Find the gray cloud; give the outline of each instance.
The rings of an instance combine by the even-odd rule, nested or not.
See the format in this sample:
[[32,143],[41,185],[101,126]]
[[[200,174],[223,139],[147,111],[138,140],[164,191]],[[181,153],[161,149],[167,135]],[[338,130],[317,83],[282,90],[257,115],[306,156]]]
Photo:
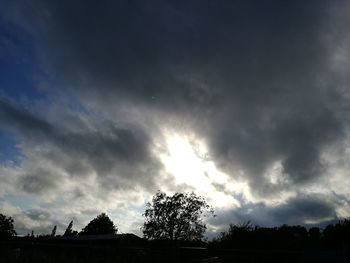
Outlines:
[[52,212],[44,211],[43,209],[35,208],[24,210],[17,207],[13,206],[8,203],[4,202],[0,202],[0,209],[2,213],[5,212],[14,219],[14,224],[17,234],[22,235],[30,234],[33,230],[35,235],[44,234],[50,234],[52,229],[56,225],[58,229],[58,232],[62,232],[65,226],[54,217],[58,216],[50,213]]
[[337,201],[326,196],[314,195],[300,195],[302,196],[295,197],[288,200],[284,203],[276,206],[269,206],[263,203],[252,203],[248,202],[242,203],[241,207],[233,209],[218,211],[218,214],[216,218],[211,220],[215,225],[220,226],[224,229],[229,223],[238,224],[245,222],[250,221],[254,224],[261,226],[277,226],[282,224],[297,225],[314,225],[318,224],[321,225],[329,222],[337,218],[335,208]]
[[25,211],[25,213],[30,219],[37,220],[45,220],[50,219],[51,215],[48,212],[36,209],[33,209]]
[[27,174],[19,180],[20,189],[26,192],[36,194],[40,194],[44,192],[52,190],[56,190],[57,185],[57,181],[55,177],[52,175],[50,171],[43,171],[39,169],[38,170],[36,174]]
[[[15,226],[18,233],[22,234],[26,233],[27,234],[32,232],[30,231],[34,231],[34,234],[39,235],[46,234],[50,234],[52,230],[55,225],[57,226],[59,232],[64,231],[65,227],[64,223],[60,222],[56,219],[48,212],[41,209],[30,209],[22,212],[25,216],[19,214],[15,215],[16,224]],[[31,220],[34,223],[32,229],[28,225],[27,220]]]
[[[98,131],[86,130],[80,133],[68,131],[54,125],[28,111],[23,109],[15,104],[3,99],[0,102],[0,119],[2,127],[13,131],[19,135],[26,143],[33,147],[35,153],[35,146],[40,145],[40,155],[54,163],[58,164],[71,176],[86,176],[86,173],[96,172],[98,176],[97,178],[102,187],[107,188],[133,187],[140,184],[146,187],[153,187],[155,183],[154,176],[161,170],[162,166],[151,151],[151,141],[148,135],[143,131],[137,127],[129,128],[120,128],[115,126],[111,123]],[[51,171],[39,166],[20,179],[20,184],[23,190],[32,193],[53,189],[57,184],[58,177]]]

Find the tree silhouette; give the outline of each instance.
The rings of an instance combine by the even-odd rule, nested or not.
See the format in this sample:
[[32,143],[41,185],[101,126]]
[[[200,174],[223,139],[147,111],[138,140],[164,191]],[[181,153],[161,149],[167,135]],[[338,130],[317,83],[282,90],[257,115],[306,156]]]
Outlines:
[[57,226],[55,225],[53,228],[50,236],[53,237],[56,235]]
[[73,219],[69,224],[63,235],[64,236],[74,236],[78,234],[78,232],[74,230],[73,229]]
[[16,231],[14,230],[13,219],[2,214],[0,214],[0,238],[8,238],[13,236],[16,235]]
[[206,225],[202,222],[202,216],[206,216],[205,211],[213,214],[213,210],[211,208],[203,198],[192,193],[190,194],[176,193],[172,196],[167,196],[165,193],[159,192],[153,197],[152,203],[147,203],[147,208],[144,214],[146,219],[142,228],[144,236],[149,239],[168,239],[173,240],[196,241],[201,240],[206,229]]
[[85,226],[80,233],[82,235],[88,235],[107,234],[116,234],[118,229],[117,228],[108,216],[104,213],[103,213],[99,215]]

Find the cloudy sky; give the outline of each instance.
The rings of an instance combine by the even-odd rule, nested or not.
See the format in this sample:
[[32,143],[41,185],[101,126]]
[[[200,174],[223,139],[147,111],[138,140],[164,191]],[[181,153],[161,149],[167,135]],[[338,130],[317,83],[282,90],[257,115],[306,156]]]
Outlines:
[[62,233],[70,220],[74,220],[75,229],[79,230],[100,212],[107,212],[121,232],[140,233],[145,205],[159,189],[170,194],[179,191],[192,191],[206,198],[216,211],[217,217],[207,220],[209,236],[225,229],[229,224],[251,220],[255,225],[268,226],[283,224],[321,225],[336,219],[350,216],[350,62],[350,1],[303,1],[223,1],[204,0],[182,1],[82,1],[0,0],[0,212],[13,217],[18,234],[25,234],[33,230],[37,233],[49,233],[54,225],[58,226],[58,233]]

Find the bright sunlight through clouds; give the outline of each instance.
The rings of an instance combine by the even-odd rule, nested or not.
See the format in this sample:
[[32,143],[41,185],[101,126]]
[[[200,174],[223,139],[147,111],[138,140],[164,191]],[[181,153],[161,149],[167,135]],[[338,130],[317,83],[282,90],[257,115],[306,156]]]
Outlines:
[[194,191],[202,195],[209,196],[212,205],[216,207],[230,207],[234,206],[238,207],[240,204],[231,193],[242,193],[246,196],[250,196],[250,192],[246,183],[236,182],[226,174],[218,170],[213,161],[210,160],[207,149],[204,143],[193,136],[182,136],[178,134],[172,134],[166,138],[167,153],[161,154],[160,158],[165,167],[167,172],[174,177],[177,185],[184,184],[194,189]]

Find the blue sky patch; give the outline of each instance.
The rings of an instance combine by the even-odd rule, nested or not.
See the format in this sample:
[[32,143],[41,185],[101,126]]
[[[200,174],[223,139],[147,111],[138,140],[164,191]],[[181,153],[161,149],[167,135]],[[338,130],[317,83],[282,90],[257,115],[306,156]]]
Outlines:
[[8,132],[2,131],[0,129],[0,164],[9,164],[19,165],[23,159],[24,157],[21,152],[19,148],[17,146],[20,142],[15,136]]

